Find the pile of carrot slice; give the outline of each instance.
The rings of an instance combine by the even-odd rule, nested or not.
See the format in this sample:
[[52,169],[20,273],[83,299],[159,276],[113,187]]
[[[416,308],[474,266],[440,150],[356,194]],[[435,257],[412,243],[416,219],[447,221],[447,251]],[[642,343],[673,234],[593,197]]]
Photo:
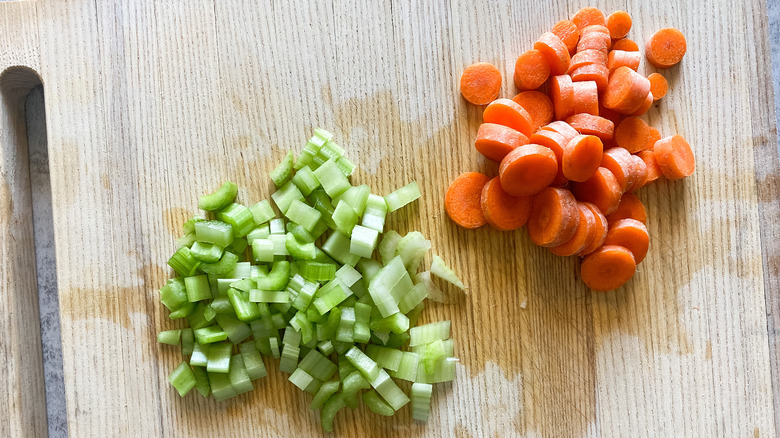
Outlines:
[[[464,228],[476,228],[488,224],[499,230],[515,230],[527,225],[530,240],[559,256],[582,256],[581,278],[592,290],[605,291],[619,288],[632,277],[648,250],[647,211],[634,192],[660,178],[675,180],[691,175],[695,167],[694,155],[687,141],[679,135],[664,137],[641,117],[667,92],[668,82],[660,73],[643,76],[637,71],[641,62],[640,46],[626,37],[633,22],[626,11],[616,11],[607,17],[597,8],[588,7],[580,10],[569,20],[563,20],[539,38],[532,48],[517,58],[512,78],[520,92],[511,99],[498,98],[502,80],[500,70],[483,61],[466,68],[461,79],[461,92],[465,99],[477,105],[486,105],[475,143],[476,149],[487,158],[500,163],[498,176],[492,178],[477,172],[463,173],[450,185],[445,200],[445,208],[450,218]],[[654,33],[644,46],[647,62],[658,68],[668,68],[680,62],[686,51],[685,37],[678,29],[666,28]]]

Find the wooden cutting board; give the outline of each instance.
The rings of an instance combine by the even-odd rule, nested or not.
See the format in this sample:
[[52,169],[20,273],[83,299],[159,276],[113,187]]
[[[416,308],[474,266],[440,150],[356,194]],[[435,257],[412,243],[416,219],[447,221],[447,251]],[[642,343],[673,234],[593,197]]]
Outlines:
[[344,436],[773,436],[778,426],[778,271],[780,266],[778,188],[780,175],[772,97],[765,2],[595,1],[603,10],[627,9],[635,18],[630,37],[642,42],[659,27],[678,26],[688,37],[688,54],[679,66],[666,71],[671,91],[646,116],[664,135],[682,134],[691,142],[698,160],[696,173],[684,181],[655,183],[639,193],[648,208],[652,250],[629,285],[610,293],[590,293],[579,280],[577,259],[556,257],[529,242],[526,232],[466,231],[451,224],[442,209],[447,183],[464,170],[497,171],[472,148],[481,113],[458,95],[458,77],[465,66],[478,60],[494,62],[505,74],[504,97],[515,93],[511,78],[515,58],[558,20],[568,17],[587,2],[445,1],[135,1],[38,0],[0,3],[0,70],[8,69],[0,79],[0,334],[0,435],[37,437],[46,434],[23,104],[27,91],[41,81],[45,92],[69,433],[73,436],[288,436],[320,436],[318,416],[307,408],[310,398],[289,384],[268,359],[269,377],[257,382],[256,391],[223,403],[176,395],[165,378],[180,359],[173,349],[155,344],[156,331],[173,328],[155,292],[172,272],[165,265],[181,222],[197,210],[197,197],[230,178],[241,186],[240,200],[253,203],[271,194],[267,173],[289,148],[299,149],[317,125],[331,130],[360,168],[354,179],[384,194],[414,178],[425,193],[416,205],[393,215],[389,225],[402,232],[419,228],[469,285],[469,294],[449,304],[428,306],[425,319],[451,319],[460,363],[455,383],[436,386],[429,424],[412,423],[408,407],[395,418],[380,418],[362,408],[337,415],[336,432]]

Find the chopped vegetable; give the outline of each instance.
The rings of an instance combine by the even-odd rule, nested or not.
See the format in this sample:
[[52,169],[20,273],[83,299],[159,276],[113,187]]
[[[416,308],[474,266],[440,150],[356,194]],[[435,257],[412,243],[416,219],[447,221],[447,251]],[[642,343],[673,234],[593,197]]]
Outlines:
[[469,66],[463,71],[460,81],[460,89],[463,96],[468,102],[477,105],[486,105],[495,99],[499,94],[502,82],[501,74],[495,66],[486,62],[479,62]]

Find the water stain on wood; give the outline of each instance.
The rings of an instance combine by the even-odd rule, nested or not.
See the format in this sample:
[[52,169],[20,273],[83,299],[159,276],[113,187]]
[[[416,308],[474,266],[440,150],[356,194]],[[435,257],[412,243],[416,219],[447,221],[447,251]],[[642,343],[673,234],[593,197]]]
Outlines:
[[178,238],[182,233],[182,225],[188,220],[196,214],[188,209],[180,207],[171,207],[165,209],[163,213],[163,221],[170,234]]

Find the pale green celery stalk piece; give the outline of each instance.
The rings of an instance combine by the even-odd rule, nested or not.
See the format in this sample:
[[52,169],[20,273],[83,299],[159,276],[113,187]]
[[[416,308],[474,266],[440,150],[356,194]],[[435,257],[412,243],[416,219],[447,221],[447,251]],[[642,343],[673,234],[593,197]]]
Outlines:
[[208,355],[210,344],[202,345],[195,342],[190,360],[190,366],[200,366],[205,367],[208,363]]
[[349,362],[370,381],[375,380],[379,375],[380,369],[376,362],[367,356],[359,349],[354,346],[348,350],[345,355]]
[[[362,278],[355,283],[349,288],[355,296],[357,300],[366,304],[373,304],[373,302],[367,292],[368,292],[366,285]],[[362,298],[367,297],[364,299]]]
[[313,230],[321,217],[321,213],[317,210],[311,207],[300,200],[294,199],[285,213],[285,216],[291,221],[300,225],[309,232]]
[[361,226],[362,225],[366,227],[374,229],[380,233],[383,232],[387,211],[387,205],[383,197],[373,194],[369,194],[365,211],[363,215]]
[[204,301],[200,301],[197,305],[194,311],[187,316],[187,320],[190,326],[193,330],[201,328],[208,326],[216,315],[216,311],[212,314],[213,308],[209,312],[210,307]]
[[414,347],[420,345],[429,344],[437,340],[444,340],[449,339],[451,322],[448,320],[430,323],[425,325],[414,327],[409,330],[410,338],[410,347]]
[[270,196],[283,215],[287,211],[293,200],[298,200],[303,201],[305,198],[296,185],[291,182],[288,182]]
[[295,163],[294,168],[297,170],[305,166],[313,166],[313,158],[319,151],[323,145],[329,138],[327,139],[315,135],[307,142]]
[[432,264],[430,270],[431,273],[463,290],[465,286],[461,280],[457,276],[452,269],[447,266],[440,256],[434,254]]
[[363,226],[375,230],[380,233],[383,233],[385,220],[384,216],[379,216],[373,213],[365,213],[362,217],[361,224]]
[[254,218],[250,210],[242,204],[232,203],[217,213],[217,219],[232,226],[233,237],[237,238],[245,236],[253,229],[255,225]]
[[372,342],[378,345],[386,345],[390,337],[390,331],[381,331],[371,330],[371,342]]
[[384,345],[390,348],[400,348],[404,346],[408,343],[409,337],[408,332],[404,332],[399,334],[394,333],[390,333],[387,343]]
[[338,231],[334,231],[322,246],[322,250],[331,257],[342,264],[347,264],[351,266],[355,266],[361,257],[350,253],[350,239],[344,234]]
[[315,350],[310,350],[297,366],[304,370],[315,378],[316,378],[322,381],[328,381],[338,370],[338,366],[331,361],[321,353]]
[[330,139],[323,144],[318,153],[320,155],[327,160],[328,159],[336,160],[341,157],[345,155],[345,150],[331,139]]
[[194,257],[188,247],[180,247],[170,258],[167,263],[172,268],[181,276],[190,276],[194,274],[202,263]]
[[208,211],[214,211],[223,208],[233,202],[237,194],[237,185],[229,181],[225,181],[222,185],[216,192],[208,195],[201,196],[199,200],[199,208]]
[[246,339],[253,333],[249,325],[236,319],[224,314],[217,314],[215,319],[224,332],[225,332],[232,343],[237,344]]
[[363,403],[373,412],[383,416],[392,416],[395,414],[395,410],[379,396],[375,390],[371,390],[366,392],[362,394]]
[[341,156],[336,160],[336,164],[340,171],[347,177],[351,176],[357,166],[345,156]]
[[428,294],[428,291],[424,284],[418,283],[413,286],[402,298],[399,303],[399,309],[401,313],[407,314],[426,298]]
[[252,273],[252,270],[250,262],[237,262],[232,270],[225,275],[225,278],[235,278],[239,280],[245,279],[250,277]]
[[223,331],[220,327],[216,326],[210,326],[194,330],[194,334],[196,339],[198,343],[203,345],[210,344],[218,342],[223,341],[227,338],[227,333]]
[[308,373],[304,370],[299,367],[294,370],[288,379],[292,383],[300,389],[305,391],[314,380],[315,378]]
[[269,223],[269,229],[271,235],[282,234],[286,234],[286,227],[285,222],[283,218],[272,219]]
[[195,389],[199,392],[202,397],[208,397],[211,392],[209,380],[207,371],[202,367],[191,367],[196,382],[195,385]]
[[279,342],[277,337],[270,337],[268,340],[269,343],[269,347],[272,357],[276,359],[280,359],[280,357]]
[[426,373],[431,374],[435,371],[435,367],[438,361],[443,359],[445,356],[445,352],[442,340],[437,340],[429,344],[428,344],[423,357],[423,362],[424,368]]
[[277,216],[270,204],[267,200],[263,200],[248,207],[253,216],[254,222],[257,225],[266,223]]
[[194,233],[194,224],[200,221],[202,221],[206,219],[200,216],[193,216],[183,224],[182,229],[182,230],[185,235],[188,234]]
[[175,245],[177,249],[181,247],[189,247],[196,242],[196,237],[193,231],[180,237],[175,240]]
[[411,398],[412,418],[418,421],[427,422],[429,415],[431,398],[432,396],[432,385],[424,383],[413,383],[411,389]]
[[316,247],[313,242],[304,243],[299,241],[292,233],[287,233],[285,240],[285,246],[288,253],[294,260],[305,260],[309,261],[316,258]]
[[357,281],[361,279],[361,274],[353,267],[349,265],[343,265],[336,271],[335,276],[339,279],[341,283],[347,287],[352,287]]
[[355,323],[353,327],[353,338],[354,342],[363,343],[369,343],[371,331],[369,327],[371,310],[371,306],[360,302],[354,304],[355,319]]
[[379,271],[370,283],[368,289],[370,295],[383,318],[385,318],[399,311],[397,303],[390,292],[395,285],[407,272],[400,257],[396,257]]
[[199,267],[202,271],[208,274],[223,275],[228,273],[234,270],[238,262],[238,256],[228,251],[224,251],[222,257],[218,262],[213,264],[201,263]]
[[336,392],[326,401],[321,410],[321,426],[325,432],[333,432],[333,421],[335,416],[345,405],[340,393]]
[[362,389],[370,388],[370,384],[359,371],[355,371],[348,375],[343,381],[343,385],[342,396],[347,406],[353,409],[357,408],[357,393]]
[[390,331],[397,334],[406,332],[409,328],[409,320],[407,316],[402,313],[398,312],[379,320],[375,320],[371,322],[370,327],[372,330],[383,331]]
[[322,341],[327,339],[331,339],[335,336],[340,322],[341,316],[341,309],[335,308],[328,313],[327,320],[324,324],[317,324],[317,340]]
[[316,308],[320,315],[323,315],[344,301],[349,296],[347,295],[348,287],[346,290],[338,280],[332,280],[325,285],[317,292],[317,296],[313,300],[312,305]]
[[372,344],[368,344],[365,351],[367,356],[374,360],[381,367],[391,371],[398,371],[404,353],[400,350]]
[[234,309],[237,317],[240,321],[249,322],[260,317],[260,313],[256,303],[249,301],[249,293],[230,288],[228,289],[227,294]]
[[269,239],[255,239],[252,243],[252,253],[255,261],[269,263],[274,261],[274,242]]
[[312,400],[310,407],[311,409],[316,410],[320,409],[330,396],[338,391],[340,386],[340,381],[329,381],[323,383],[319,390]]
[[202,242],[215,244],[223,247],[227,247],[233,242],[234,236],[233,227],[229,224],[222,221],[214,220],[204,221],[195,223],[195,233],[198,241]]
[[433,282],[430,271],[419,272],[415,277],[415,283],[422,284],[424,285],[427,291],[427,298],[432,300],[436,302],[447,302],[448,299],[444,292]]
[[358,216],[362,216],[365,212],[370,189],[367,185],[362,185],[360,186],[355,186],[351,187],[337,198],[333,199],[335,203],[344,202],[349,205]]
[[168,379],[171,384],[178,392],[181,397],[184,397],[191,389],[195,387],[196,381],[195,376],[192,371],[192,370],[186,362],[181,362],[168,377]]
[[389,293],[398,304],[403,298],[414,286],[410,276],[409,276],[408,272],[403,272],[400,277],[392,287]]
[[243,278],[230,284],[230,287],[240,290],[244,292],[247,292],[255,288],[256,288],[256,283],[250,278]]
[[168,280],[164,286],[159,290],[160,300],[171,312],[179,308],[188,302],[186,288],[182,277],[176,277]]
[[403,353],[397,372],[388,372],[392,377],[413,382],[417,380],[418,368],[420,364],[420,356],[416,353],[407,351]]
[[350,253],[365,258],[371,258],[375,248],[376,248],[379,234],[376,230],[364,227],[359,225],[355,225],[352,230],[350,246]]
[[328,355],[332,354],[335,350],[333,344],[330,340],[326,340],[321,342],[317,345],[317,349],[323,354],[327,356]]
[[314,334],[314,330],[309,320],[306,316],[304,312],[298,311],[290,321],[291,326],[301,333],[302,343],[306,344],[310,342],[313,338],[316,340]]
[[181,337],[181,330],[170,330],[166,331],[158,332],[157,338],[157,342],[160,343],[170,345],[179,345]]
[[317,292],[319,288],[318,283],[308,281],[300,277],[305,283],[300,289],[295,299],[292,304],[294,308],[300,311],[305,311],[308,307],[311,302],[313,297]]
[[194,348],[194,331],[190,328],[186,328],[181,330],[181,352],[183,356],[192,355]]
[[413,274],[417,271],[420,263],[425,254],[431,247],[431,242],[424,237],[419,231],[412,231],[399,240],[396,247],[396,255],[400,255],[408,271]]
[[230,367],[232,347],[232,344],[228,342],[217,342],[219,343],[210,344],[208,351],[208,355],[207,372],[228,373]]
[[325,162],[314,171],[315,176],[317,177],[326,193],[332,198],[339,196],[351,186],[346,176],[342,172],[333,160],[329,160]]
[[287,261],[278,261],[273,263],[271,271],[266,275],[254,279],[258,289],[267,290],[278,290],[276,291],[284,290],[289,281],[290,275],[290,263]]
[[[293,222],[288,222],[287,227],[288,234],[292,234],[297,240],[303,243],[311,243],[316,241],[316,238],[308,231],[302,226],[292,221]],[[318,210],[316,214],[320,214]],[[317,220],[317,224],[321,223]]]
[[221,258],[224,248],[218,245],[217,245],[195,241],[190,248],[190,254],[197,259],[203,262],[210,263],[215,263]]
[[313,239],[316,240],[326,232],[329,228],[328,222],[325,218],[321,218],[319,222],[315,226],[311,233]]
[[[443,349],[443,357],[452,357],[454,354],[454,339],[448,339],[441,341],[441,346]],[[433,343],[420,345],[413,347],[411,347],[411,351],[419,354],[422,356],[424,356],[428,350],[429,347],[437,343],[439,341],[434,341]]]
[[293,172],[294,155],[292,151],[288,151],[288,152],[277,167],[272,170],[269,174],[270,177],[276,186],[279,187],[286,183],[291,179]]
[[248,246],[247,238],[243,237],[239,237],[234,239],[234,241],[225,249],[237,254],[243,254],[246,250]]
[[385,196],[385,200],[387,204],[389,213],[395,211],[421,197],[420,190],[415,180],[407,185]]
[[409,402],[410,400],[391,378],[384,369],[380,369],[376,378],[370,380],[371,385],[394,410],[398,410]]
[[320,183],[316,176],[309,166],[304,166],[296,172],[292,180],[295,185],[299,188],[303,195],[307,196],[315,189],[320,186]]
[[456,371],[456,365],[458,359],[450,357],[438,361],[435,365],[435,369],[433,373],[427,373],[422,362],[419,364],[418,369],[417,382],[422,383],[439,383],[448,382],[454,380]]
[[333,221],[336,225],[338,231],[347,236],[351,235],[353,229],[359,221],[359,217],[350,205],[345,202],[341,201],[337,203],[332,216]]
[[231,357],[231,363],[228,375],[231,385],[238,394],[246,393],[255,389],[251,379],[246,370],[242,354],[236,354]]
[[251,231],[246,237],[248,244],[251,246],[255,240],[262,239],[267,239],[270,234],[270,228],[268,224],[264,224],[257,227]]
[[216,401],[222,401],[234,397],[238,394],[232,386],[227,373],[217,373],[207,372],[212,393]]
[[343,307],[341,310],[341,319],[337,330],[336,337],[336,342],[354,342],[354,326],[356,318],[354,308],[352,307]]
[[343,353],[338,355],[339,379],[342,381],[351,373],[358,370],[356,369]]
[[394,230],[388,230],[383,236],[378,248],[382,264],[387,265],[396,255],[396,249],[398,244],[402,237]]
[[357,269],[362,275],[366,283],[370,283],[372,280],[381,269],[383,267],[382,264],[375,260],[371,259],[364,259],[366,258],[360,260],[357,264]]
[[276,303],[287,303],[291,300],[287,291],[270,291],[255,289],[251,289],[249,295],[249,301],[253,302]]
[[289,251],[287,249],[287,234],[270,234],[269,239],[273,244],[273,253],[275,257],[274,261],[279,261],[276,256],[284,257],[289,255]]
[[312,261],[297,262],[299,269],[299,274],[309,281],[317,281],[315,282],[329,281],[335,278],[335,274],[337,266],[333,263],[324,263]]

